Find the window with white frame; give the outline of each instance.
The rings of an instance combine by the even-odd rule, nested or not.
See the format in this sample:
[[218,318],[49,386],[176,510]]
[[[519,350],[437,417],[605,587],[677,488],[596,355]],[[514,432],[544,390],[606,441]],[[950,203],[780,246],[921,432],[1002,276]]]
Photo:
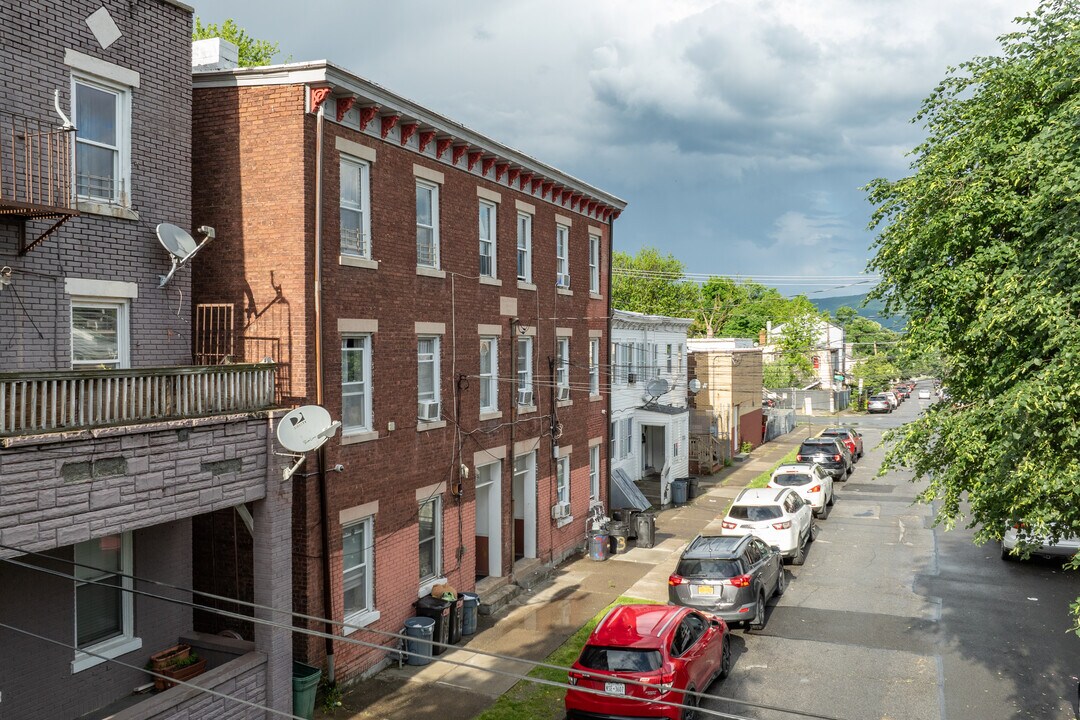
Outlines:
[[556,362],[555,369],[557,393],[560,399],[569,399],[570,385],[570,357],[569,338],[561,337],[556,340]]
[[569,259],[569,227],[560,224],[556,226],[556,258],[557,286],[565,288],[570,288]]
[[669,375],[673,372],[673,359],[674,349],[672,344],[668,343],[666,346],[666,370]]
[[479,254],[480,264],[479,273],[481,277],[495,278],[497,274],[496,265],[496,230],[497,226],[496,217],[497,209],[494,203],[481,200],[479,204]]
[[76,190],[80,198],[125,206],[130,205],[130,140],[131,88],[81,77],[73,77],[74,113],[73,121],[78,128],[75,143]]
[[532,250],[531,246],[532,224],[532,216],[526,213],[519,212],[517,218],[517,279],[528,284],[532,282]]
[[340,253],[345,255],[370,259],[371,255],[370,241],[370,215],[369,210],[370,166],[367,162],[342,156],[340,163]]
[[600,392],[599,362],[600,342],[598,338],[591,338],[589,342],[589,388],[590,396],[598,396]]
[[609,458],[613,460],[618,458],[618,445],[619,429],[618,421],[611,421],[610,426],[610,447]]
[[423,583],[440,577],[442,572],[442,531],[441,496],[434,496],[421,503],[419,507],[419,554],[420,582]]
[[651,356],[651,375],[654,377],[659,377],[660,373],[659,348],[658,344],[652,343],[650,344]]
[[623,442],[621,450],[623,458],[628,457],[632,454],[633,442],[633,421],[630,417],[623,420]]
[[480,412],[492,412],[498,410],[498,363],[497,359],[498,343],[496,337],[480,337]]
[[[141,647],[141,641],[134,637],[134,617],[131,591],[132,587],[133,557],[132,533],[128,532],[87,541],[74,546],[75,577],[75,633],[77,650],[73,666],[75,672]],[[95,657],[91,652],[105,657]]]
[[129,329],[127,301],[94,299],[71,299],[71,362],[73,368],[93,368],[102,367],[112,369],[129,367]]
[[372,427],[371,404],[371,335],[363,335],[342,337],[342,419],[343,433],[369,431]]
[[570,477],[571,473],[569,456],[558,457],[556,471],[557,469],[557,502],[570,504]]
[[600,294],[600,237],[596,235],[589,235],[589,289],[591,293]]
[[416,224],[417,246],[417,265],[422,267],[439,268],[439,190],[438,185],[418,180],[416,180]]
[[374,517],[368,517],[342,527],[343,546],[343,558],[342,562],[343,578],[344,619],[346,623],[364,621],[365,617],[374,611],[373,534]]
[[635,376],[635,381],[637,372],[635,370],[637,358],[637,347],[635,343],[625,343],[625,361],[623,365],[625,369],[627,383],[631,382],[631,375]]
[[600,469],[601,461],[599,445],[594,445],[589,448],[589,466],[590,488],[590,500],[600,500]]
[[440,338],[436,336],[418,337],[417,353],[418,367],[418,418],[423,422],[439,420],[441,410],[439,406],[440,398],[440,385],[439,352]]
[[532,337],[518,337],[516,365],[518,396],[517,402],[519,406],[534,406],[533,389]]

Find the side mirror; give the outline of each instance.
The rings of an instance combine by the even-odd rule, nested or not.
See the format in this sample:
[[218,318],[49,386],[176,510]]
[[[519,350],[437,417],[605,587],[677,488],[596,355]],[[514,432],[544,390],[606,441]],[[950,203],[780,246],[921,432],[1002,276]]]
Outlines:
[[721,627],[721,623],[719,619],[715,617],[710,617],[710,625],[716,628],[717,628]]
[[781,551],[780,547],[776,545],[771,545],[770,547],[773,552],[776,553],[780,553]]

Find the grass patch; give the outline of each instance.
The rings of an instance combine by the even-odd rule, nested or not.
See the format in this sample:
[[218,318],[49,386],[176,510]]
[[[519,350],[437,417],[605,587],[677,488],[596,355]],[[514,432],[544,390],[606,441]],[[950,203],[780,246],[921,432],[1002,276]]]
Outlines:
[[[494,705],[478,716],[475,720],[556,720],[565,716],[563,700],[566,689],[525,681],[520,681],[499,698]],[[543,662],[567,668],[575,662],[589,635],[612,606],[624,604],[659,604],[652,601],[624,596],[620,596],[596,615],[546,658]],[[565,684],[567,680],[567,671],[537,666],[527,676]]]
[[770,468],[756,476],[747,486],[749,488],[761,488],[766,487],[774,470],[781,465],[795,463],[798,449],[793,449]]

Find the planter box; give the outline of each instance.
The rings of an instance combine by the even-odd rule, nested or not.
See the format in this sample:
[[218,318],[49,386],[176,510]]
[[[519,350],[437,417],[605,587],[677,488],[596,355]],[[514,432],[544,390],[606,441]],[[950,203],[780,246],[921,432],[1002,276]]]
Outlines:
[[[164,675],[175,680],[186,681],[205,672],[207,661],[203,658],[194,663],[180,668],[168,667],[159,671]],[[162,685],[161,690],[166,690],[178,684],[162,678],[155,678],[155,688],[157,688],[159,681]]]

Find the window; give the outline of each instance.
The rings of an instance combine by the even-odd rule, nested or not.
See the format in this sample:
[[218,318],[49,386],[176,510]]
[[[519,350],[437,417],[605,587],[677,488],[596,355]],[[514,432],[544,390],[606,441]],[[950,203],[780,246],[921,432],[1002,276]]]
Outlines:
[[634,343],[627,343],[625,350],[625,361],[624,365],[626,373],[626,379],[627,383],[631,383],[630,376],[632,375],[636,375],[635,369],[637,349],[637,345]]
[[416,190],[417,266],[439,268],[439,229],[438,186],[426,182],[416,181]]
[[516,361],[517,366],[516,370],[518,385],[518,406],[533,406],[532,351],[532,337],[518,337],[518,353]]
[[484,201],[479,201],[479,240],[480,276],[493,278],[497,276],[496,267],[496,204]]
[[[74,545],[75,576],[75,636],[78,650],[85,650],[111,658],[138,649],[142,642],[134,636],[134,622],[132,594],[124,591],[132,588],[133,551],[131,533],[107,536]],[[77,651],[72,668],[74,672],[99,664],[103,659]]]
[[73,368],[129,368],[128,347],[128,305],[124,301],[72,300],[71,309],[71,355]]
[[569,456],[559,457],[557,462],[556,473],[557,484],[556,488],[557,492],[557,502],[569,504],[570,500],[570,460]]
[[601,462],[599,445],[594,445],[589,448],[589,467],[590,489],[590,500],[600,500],[600,466]]
[[660,373],[658,345],[654,343],[648,343],[647,350],[646,360],[648,364],[648,371],[647,375],[651,377],[658,377]]
[[596,235],[589,235],[589,289],[591,293],[600,294],[600,271],[599,267],[600,257],[600,237]]
[[435,496],[420,504],[419,513],[419,570],[421,583],[440,577],[442,571],[441,564],[441,496]]
[[370,243],[369,191],[370,173],[370,165],[365,162],[343,157],[340,162],[340,254],[370,259],[371,254]]
[[531,284],[532,278],[531,228],[532,224],[532,216],[525,213],[518,213],[517,228],[517,279],[523,282]]
[[421,421],[434,421],[439,419],[440,415],[439,400],[440,402],[439,337],[419,337],[418,345],[418,416]]
[[344,616],[345,622],[362,621],[364,616],[374,611],[373,574],[373,518],[369,517],[343,527],[343,555],[342,568],[343,572]]
[[610,451],[609,458],[613,460],[618,457],[618,439],[619,435],[618,428],[618,421],[612,421],[610,424],[610,429],[609,433],[610,437]]
[[370,365],[371,335],[342,337],[342,418],[343,432],[367,431],[372,428],[370,387],[371,387],[371,370]]
[[569,339],[564,337],[556,340],[556,363],[555,368],[557,395],[559,399],[569,399],[570,388],[569,369],[570,371],[569,344]]
[[78,128],[75,152],[77,194],[80,198],[127,206],[130,198],[130,161],[129,157],[131,97],[130,89],[105,84],[76,77],[74,81],[74,122]]
[[622,421],[624,425],[623,430],[623,436],[624,442],[621,449],[623,458],[628,457],[632,454],[633,442],[633,438],[632,434],[633,428],[633,421],[630,417]]
[[556,268],[557,278],[556,283],[558,287],[570,288],[569,260],[568,254],[569,248],[569,227],[562,225],[556,225]]
[[492,412],[498,410],[498,386],[497,337],[480,337],[480,411],[485,412]]
[[592,338],[589,342],[589,388],[590,396],[597,396],[600,394],[599,361],[599,355],[600,339]]

